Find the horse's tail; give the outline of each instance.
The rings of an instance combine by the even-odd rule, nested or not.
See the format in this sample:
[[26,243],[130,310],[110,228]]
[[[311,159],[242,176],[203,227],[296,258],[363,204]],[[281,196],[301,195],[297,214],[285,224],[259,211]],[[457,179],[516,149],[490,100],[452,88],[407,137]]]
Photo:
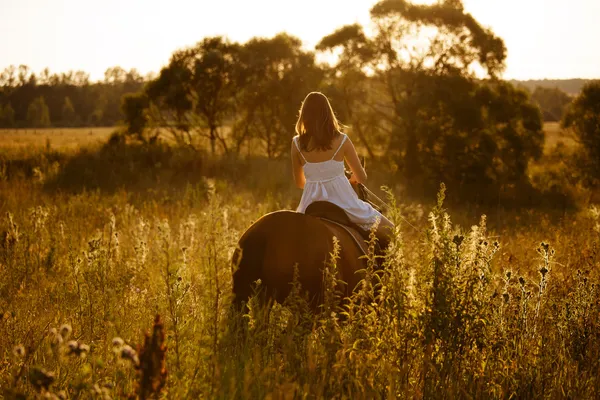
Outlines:
[[241,310],[245,301],[252,295],[253,291],[254,282],[261,278],[262,264],[265,256],[266,240],[263,233],[259,232],[253,232],[253,234],[246,235],[240,240],[239,245],[234,252],[232,259],[232,267],[234,268],[233,277],[233,282],[234,304],[237,309]]

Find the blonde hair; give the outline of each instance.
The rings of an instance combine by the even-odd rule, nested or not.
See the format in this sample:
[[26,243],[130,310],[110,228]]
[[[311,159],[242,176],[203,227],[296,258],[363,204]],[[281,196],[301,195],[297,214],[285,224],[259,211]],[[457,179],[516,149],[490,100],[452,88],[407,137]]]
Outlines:
[[[300,148],[305,151],[316,149],[324,151],[331,149],[332,141],[340,131],[340,125],[326,96],[319,92],[310,92],[303,101],[299,112],[299,116],[295,128],[296,132],[299,136]],[[307,149],[310,142],[312,149]]]

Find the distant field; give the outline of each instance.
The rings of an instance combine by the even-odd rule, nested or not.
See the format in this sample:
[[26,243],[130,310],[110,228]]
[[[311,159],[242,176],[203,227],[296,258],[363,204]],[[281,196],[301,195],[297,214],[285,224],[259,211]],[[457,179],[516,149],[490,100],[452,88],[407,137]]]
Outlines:
[[[38,129],[0,129],[0,149],[23,149],[29,147],[45,147],[49,141],[51,147],[66,150],[71,150],[104,142],[109,138],[111,133],[117,128],[114,127],[92,127],[88,128],[60,128]],[[561,128],[559,123],[553,122],[548,122],[544,124],[544,129],[546,136],[545,151],[547,152],[556,146],[561,141],[569,147],[576,145],[576,143],[572,136]]]
[[571,133],[567,131],[563,130],[558,122],[545,122],[544,125],[544,130],[546,135],[545,148],[546,152],[550,150],[556,146],[560,142],[562,142],[568,147],[576,146],[577,144]]
[[114,127],[90,127],[88,128],[61,128],[39,129],[0,129],[0,148],[11,149],[21,149],[31,147],[37,147],[46,146],[48,142],[51,147],[70,150],[105,142],[110,136],[115,129]]

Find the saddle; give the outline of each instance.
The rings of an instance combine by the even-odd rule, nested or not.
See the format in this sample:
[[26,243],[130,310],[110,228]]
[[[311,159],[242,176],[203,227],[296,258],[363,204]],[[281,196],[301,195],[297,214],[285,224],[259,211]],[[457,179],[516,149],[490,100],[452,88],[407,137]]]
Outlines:
[[[368,252],[368,247],[367,243],[369,239],[370,231],[364,229],[352,222],[344,210],[338,206],[332,203],[324,201],[318,201],[310,204],[305,211],[305,215],[310,215],[336,224],[342,226],[354,239],[357,244],[364,254]],[[382,251],[377,241],[375,251],[376,254],[381,254]]]

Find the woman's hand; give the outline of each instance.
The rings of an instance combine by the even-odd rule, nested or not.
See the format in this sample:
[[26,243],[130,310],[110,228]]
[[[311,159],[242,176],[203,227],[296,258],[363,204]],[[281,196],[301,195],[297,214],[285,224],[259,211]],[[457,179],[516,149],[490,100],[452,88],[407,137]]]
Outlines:
[[349,178],[350,183],[353,185],[357,185],[359,183],[354,174],[351,174]]

